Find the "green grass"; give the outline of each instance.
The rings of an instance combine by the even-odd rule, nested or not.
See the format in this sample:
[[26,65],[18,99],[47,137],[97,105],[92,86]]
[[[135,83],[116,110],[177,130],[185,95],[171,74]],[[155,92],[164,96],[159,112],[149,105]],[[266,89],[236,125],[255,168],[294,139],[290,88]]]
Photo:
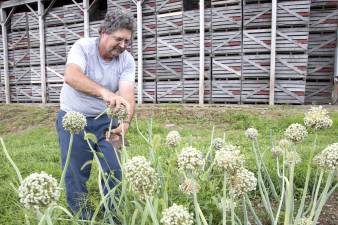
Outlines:
[[[251,106],[205,107],[174,105],[149,106],[145,105],[137,110],[137,115],[141,131],[145,133],[151,117],[153,124],[153,134],[161,135],[163,144],[168,130],[177,129],[184,138],[182,146],[192,142],[193,146],[205,152],[209,146],[212,127],[215,127],[215,137],[222,137],[225,133],[225,139],[233,144],[240,146],[247,159],[247,166],[255,172],[255,166],[250,148],[251,144],[244,136],[245,128],[254,127],[259,131],[259,140],[261,151],[266,151],[265,159],[270,170],[275,170],[274,162],[269,151],[271,147],[271,133],[273,142],[282,136],[285,129],[292,123],[303,123],[303,114],[309,107],[299,106],[257,107]],[[54,124],[55,116],[57,111],[56,107],[49,107],[22,105],[0,105],[0,134],[4,139],[8,150],[12,158],[16,163],[24,178],[33,172],[44,171],[59,179],[61,174],[59,149]],[[24,224],[24,216],[16,194],[11,187],[11,183],[17,187],[18,183],[15,173],[1,150],[0,153],[1,168],[0,173],[0,224]],[[338,131],[338,112],[337,107],[328,107],[333,123],[332,128],[318,132],[318,146],[317,151],[321,150],[329,144],[337,141]],[[128,151],[130,155],[143,155],[148,156],[148,149],[146,143],[137,132],[134,120],[127,137],[130,144]],[[302,146],[301,153],[304,162],[296,168],[295,183],[298,188],[302,188],[304,182],[308,152],[312,145],[314,134],[311,132]],[[88,185],[92,201],[96,203],[98,194],[95,176],[91,176]],[[202,208],[213,204],[209,193],[199,198],[205,199],[205,204]],[[173,154],[165,148],[157,150],[164,154]],[[208,185],[218,185],[211,182],[203,187],[208,189]],[[65,206],[65,199],[63,195],[62,202]],[[95,167],[91,174],[96,174]],[[179,196],[174,191],[170,194]],[[273,175],[273,180],[278,179]]]

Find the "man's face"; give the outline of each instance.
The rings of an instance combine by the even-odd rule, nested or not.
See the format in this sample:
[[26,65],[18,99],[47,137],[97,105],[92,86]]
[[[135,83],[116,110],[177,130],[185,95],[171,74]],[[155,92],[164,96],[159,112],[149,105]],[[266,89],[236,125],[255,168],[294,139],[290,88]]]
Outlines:
[[120,29],[110,34],[104,33],[101,34],[101,38],[100,43],[103,55],[101,56],[105,59],[111,59],[121,54],[128,46],[131,40],[131,31],[130,31],[126,29]]

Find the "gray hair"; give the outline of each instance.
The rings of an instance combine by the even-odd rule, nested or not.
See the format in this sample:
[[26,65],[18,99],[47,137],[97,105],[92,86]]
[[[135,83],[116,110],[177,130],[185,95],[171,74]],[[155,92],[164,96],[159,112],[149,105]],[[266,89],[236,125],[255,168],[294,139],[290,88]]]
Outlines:
[[99,34],[105,33],[110,34],[120,29],[126,29],[132,32],[133,32],[134,28],[134,20],[133,16],[129,13],[121,10],[119,9],[115,9],[112,11],[107,13],[104,20],[101,24],[99,30]]

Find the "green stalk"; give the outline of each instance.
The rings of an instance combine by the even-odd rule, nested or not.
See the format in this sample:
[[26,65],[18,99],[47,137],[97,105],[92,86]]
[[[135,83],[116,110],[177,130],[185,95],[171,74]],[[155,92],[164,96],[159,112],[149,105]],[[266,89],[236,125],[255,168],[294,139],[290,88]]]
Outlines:
[[248,221],[249,223],[248,219],[248,215],[245,201],[245,197],[243,195],[242,200],[243,209],[244,217],[244,225],[248,225]]
[[201,210],[197,199],[197,195],[195,191],[193,194],[194,200],[195,210],[196,214],[196,218],[198,218],[197,223],[198,225],[202,222],[198,221],[199,219],[199,217],[202,221],[203,225],[208,225],[208,224],[203,214],[202,210]]
[[297,223],[301,217],[303,213],[304,209],[305,202],[307,194],[309,181],[310,180],[311,170],[312,156],[313,158],[314,151],[316,147],[317,133],[316,133],[312,150],[311,150],[309,159],[307,167],[307,170],[306,179],[302,195],[301,201],[297,214],[295,221],[296,225]]
[[64,181],[67,169],[68,169],[70,163],[70,159],[72,148],[74,136],[74,133],[70,133],[70,140],[68,149],[67,156],[64,168],[63,169],[59,185],[60,188],[62,188],[64,184]]
[[325,171],[321,170],[317,185],[315,194],[313,204],[309,218],[312,219],[314,215],[316,206],[317,206],[317,199],[319,191],[321,184],[321,183],[323,176],[324,172]]
[[284,225],[288,225],[292,224],[293,211],[292,207],[293,203],[293,189],[294,169],[295,165],[294,162],[292,162],[289,169],[289,179],[287,187],[286,201],[285,212]]
[[156,214],[155,215],[154,210],[151,203],[148,196],[147,198],[146,196],[146,204],[150,213],[150,215],[152,219],[153,223],[153,225],[159,225],[159,224]]
[[[278,196],[274,185],[272,181],[269,173],[266,166],[264,161],[261,155],[259,148],[258,142],[256,139],[257,150],[259,158],[260,162],[261,161],[263,169],[263,173],[264,172],[266,176],[270,187],[274,198],[275,198],[276,201],[278,201]],[[254,145],[253,143],[253,147],[255,147]]]
[[226,173],[224,173],[223,184],[223,198],[222,202],[223,220],[222,219],[223,225],[226,225],[226,213],[227,215],[226,209],[227,211],[226,207],[225,202],[226,204],[225,200],[226,202],[226,188],[227,190],[226,182],[227,178],[226,177]]
[[285,176],[285,166],[284,159],[285,161],[284,156],[286,154],[283,154],[283,160],[282,175],[278,174],[279,178],[281,178],[282,184],[282,192],[281,190],[279,205],[277,210],[276,215],[274,219],[274,225],[277,225],[279,218],[281,210],[285,196],[285,183],[288,182],[287,178]]
[[316,209],[314,218],[313,223],[316,224],[317,222],[323,207],[326,202],[328,198],[327,194],[329,189],[332,184],[332,182],[334,175],[334,171],[331,171],[327,178],[326,184],[322,193],[322,198],[320,200],[318,207]]
[[7,159],[10,163],[14,169],[16,173],[20,183],[22,183],[23,180],[21,175],[20,171],[10,156],[5,146],[3,139],[0,136],[0,141],[2,145],[3,149],[4,152]]
[[235,218],[234,203],[233,197],[234,196],[230,195],[230,199],[231,201],[230,205],[231,209],[231,225],[235,225]]
[[246,193],[245,195],[245,199],[253,216],[255,220],[257,225],[263,225],[261,222],[254,209],[252,206],[251,202]]

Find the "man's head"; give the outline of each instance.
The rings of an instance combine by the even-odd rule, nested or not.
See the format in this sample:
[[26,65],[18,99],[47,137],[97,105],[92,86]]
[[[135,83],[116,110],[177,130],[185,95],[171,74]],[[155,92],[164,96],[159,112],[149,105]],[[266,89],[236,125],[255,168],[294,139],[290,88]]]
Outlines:
[[133,17],[125,12],[117,9],[107,13],[105,18],[99,29],[100,39],[99,50],[102,57],[106,60],[110,60],[115,57],[122,53],[127,47],[131,41],[134,25]]

